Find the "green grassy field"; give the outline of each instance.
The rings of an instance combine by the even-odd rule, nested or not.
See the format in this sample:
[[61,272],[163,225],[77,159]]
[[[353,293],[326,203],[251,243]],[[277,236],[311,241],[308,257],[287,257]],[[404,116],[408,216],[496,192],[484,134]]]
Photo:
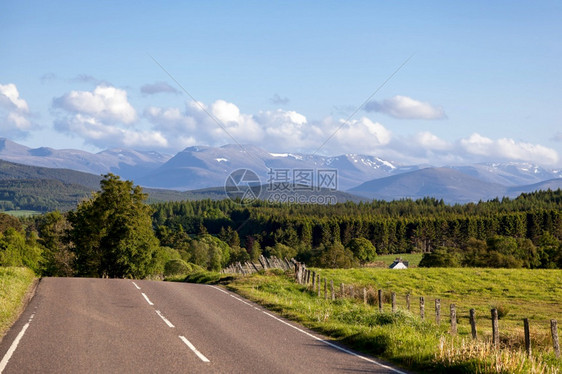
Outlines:
[[28,291],[33,283],[35,276],[31,270],[26,268],[4,267],[0,267],[0,338],[4,335],[7,330],[15,320],[21,311],[23,306],[23,300],[27,291]]
[[[290,274],[283,275],[278,272],[236,278],[228,283],[227,287],[283,315],[355,348],[422,372],[553,373],[562,370],[562,360],[555,358],[549,333],[549,320],[553,318],[562,322],[562,270],[452,269],[417,269],[399,270],[365,268],[361,269],[315,270],[324,278],[345,284],[347,297],[329,301],[293,281]],[[374,301],[377,289],[384,289],[387,302],[391,291],[397,293],[398,313],[392,313],[388,304],[384,304],[382,314],[378,310],[378,306],[362,304],[362,287],[369,288],[370,301]],[[490,349],[491,322],[490,307],[500,307],[506,314],[500,320],[501,351]],[[529,358],[522,352],[523,317],[530,318],[533,350],[533,357]],[[453,338],[449,333],[449,303],[456,303],[458,319],[458,334]],[[468,318],[469,308],[476,308],[479,340],[472,342]],[[440,298],[442,307],[440,326],[435,323],[434,298]],[[426,313],[423,322],[419,316],[419,296],[425,296]],[[411,311],[406,310],[405,296],[411,293]],[[356,286],[355,299],[350,298],[349,284]]]
[[4,211],[0,212],[3,213],[14,216],[19,218],[23,217],[27,217],[41,214],[41,212],[30,210],[11,210],[9,211]]

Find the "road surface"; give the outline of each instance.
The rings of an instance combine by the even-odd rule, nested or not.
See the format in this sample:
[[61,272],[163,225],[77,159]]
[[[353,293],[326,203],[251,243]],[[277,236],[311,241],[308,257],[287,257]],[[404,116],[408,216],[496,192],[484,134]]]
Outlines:
[[32,300],[18,321],[0,342],[0,374],[19,373],[276,373],[400,373],[401,371],[379,364],[372,358],[357,354],[333,344],[324,338],[278,316],[257,305],[219,287],[194,284],[110,279],[60,278],[45,278],[40,283]]

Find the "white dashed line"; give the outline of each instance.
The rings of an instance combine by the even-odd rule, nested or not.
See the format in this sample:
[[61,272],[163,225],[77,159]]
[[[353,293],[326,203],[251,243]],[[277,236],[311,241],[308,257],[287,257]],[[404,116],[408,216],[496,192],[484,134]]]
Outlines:
[[151,302],[145,293],[142,293],[143,296],[148,303],[148,304],[152,306],[155,304]]
[[25,333],[34,317],[35,314],[32,314],[28,321],[23,327],[19,334],[17,336],[8,350],[1,361],[0,362],[0,374],[3,372],[11,357],[17,348],[18,345]]
[[170,328],[174,328],[175,326],[166,318],[164,316],[159,310],[156,310],[156,312],[160,317]]
[[201,352],[197,350],[195,346],[186,338],[183,336],[179,336],[179,337],[202,361],[207,363],[211,361],[205,357]]
[[249,303],[238,297],[215,286],[211,286],[211,287],[224,293],[229,295],[239,301],[254,308],[255,309],[259,310],[266,315],[296,330],[308,336],[329,346],[346,353],[389,370],[399,374],[407,374],[404,372],[396,369],[378,362],[377,361],[358,354],[354,352],[325,340],[318,337],[285,321],[271,314],[264,310],[260,310]]
[[[198,350],[196,348],[185,336],[178,336],[198,357],[202,361],[208,363],[211,361],[206,357]],[[165,322],[167,326],[171,328],[176,328],[163,314],[160,310],[154,310],[160,318]],[[150,301],[150,300],[146,294],[141,292],[142,295],[145,299],[149,305],[154,306],[154,303]],[[135,287],[140,290],[141,288],[134,282],[132,282]],[[244,302],[243,300],[239,299],[240,301]],[[1,374],[1,369],[0,373]]]

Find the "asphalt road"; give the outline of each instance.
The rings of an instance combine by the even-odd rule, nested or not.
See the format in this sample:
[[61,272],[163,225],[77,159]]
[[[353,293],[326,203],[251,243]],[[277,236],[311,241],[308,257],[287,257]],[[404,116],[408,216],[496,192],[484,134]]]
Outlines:
[[324,338],[278,316],[265,309],[219,287],[195,284],[107,279],[46,278],[41,281],[34,297],[18,321],[0,342],[0,374],[17,373],[274,373],[400,373],[400,371],[380,365],[372,358],[357,354],[335,345]]

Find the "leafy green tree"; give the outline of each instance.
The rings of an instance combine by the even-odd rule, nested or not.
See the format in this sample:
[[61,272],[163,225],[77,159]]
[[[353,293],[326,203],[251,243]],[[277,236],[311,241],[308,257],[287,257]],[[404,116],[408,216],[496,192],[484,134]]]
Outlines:
[[327,268],[350,268],[356,266],[357,262],[354,257],[352,252],[344,247],[341,243],[337,242],[330,245],[325,249],[319,249],[319,255],[314,262],[315,262],[317,266]]
[[248,236],[246,240],[246,250],[248,253],[250,257],[250,261],[254,262],[257,261],[262,252],[259,241],[254,238],[255,237],[249,236]]
[[11,227],[6,230],[4,234],[0,234],[0,266],[25,266],[31,268],[35,273],[39,274],[41,270],[40,262],[42,258],[42,251],[36,240],[35,236],[26,237],[24,233]]
[[363,264],[374,261],[376,257],[376,249],[374,245],[368,240],[364,238],[352,238],[347,247],[354,255],[358,259],[361,264]]
[[284,259],[285,258],[289,259],[294,258],[297,254],[297,250],[293,248],[286,245],[280,243],[276,243],[273,247],[266,247],[265,250],[267,256],[274,256],[280,259]]
[[76,256],[76,270],[78,275],[98,277],[106,276],[113,277],[142,278],[150,274],[153,254],[158,247],[158,241],[155,236],[152,228],[151,209],[145,202],[147,197],[139,186],[133,186],[132,181],[122,181],[119,177],[108,173],[101,182],[101,192],[93,194],[91,198],[79,204],[76,210],[69,213],[68,219],[73,228],[69,231],[69,238],[73,245],[72,249]]
[[448,248],[443,247],[439,247],[429,253],[424,253],[421,261],[420,262],[419,267],[461,267],[461,260],[459,254],[455,250]]
[[9,228],[13,228],[19,231],[21,231],[23,228],[21,221],[17,218],[13,216],[4,213],[0,213],[0,233],[6,232],[5,231]]
[[75,257],[74,253],[70,250],[68,243],[65,239],[67,231],[70,229],[70,225],[64,216],[58,211],[52,211],[40,217],[38,222],[39,242],[44,248],[43,259],[43,274],[50,276],[71,276],[75,273],[73,267]]
[[562,242],[548,231],[544,231],[538,242],[538,248],[541,259],[541,268],[556,268],[559,261],[562,260]]

